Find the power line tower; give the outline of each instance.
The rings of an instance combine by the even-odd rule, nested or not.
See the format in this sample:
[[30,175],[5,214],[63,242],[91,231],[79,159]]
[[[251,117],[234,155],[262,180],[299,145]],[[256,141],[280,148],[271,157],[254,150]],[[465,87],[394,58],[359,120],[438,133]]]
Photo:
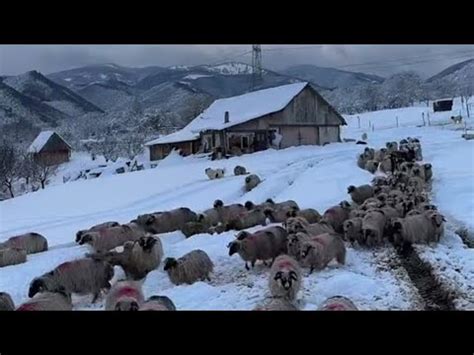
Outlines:
[[252,45],[252,90],[261,82],[262,78],[262,62],[261,45]]

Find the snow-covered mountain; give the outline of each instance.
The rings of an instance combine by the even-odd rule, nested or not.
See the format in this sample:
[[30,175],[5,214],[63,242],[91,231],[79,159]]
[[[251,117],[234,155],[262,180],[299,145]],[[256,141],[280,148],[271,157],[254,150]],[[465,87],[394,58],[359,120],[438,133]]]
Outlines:
[[69,116],[76,117],[91,112],[102,112],[99,108],[71,90],[52,81],[36,71],[30,71],[23,74],[15,76],[11,76],[3,80],[3,83],[13,88],[24,95],[55,108]]
[[427,82],[433,82],[439,80],[459,81],[460,80],[469,80],[474,81],[474,58],[456,64],[449,67],[445,69],[439,73],[427,79]]
[[334,88],[344,88],[371,83],[380,83],[384,81],[384,78],[374,75],[357,72],[346,71],[332,68],[320,67],[313,65],[297,65],[299,66],[294,66],[284,69],[282,72],[288,75],[311,81],[323,87]]
[[42,102],[25,95],[4,83],[0,82],[0,124],[7,124],[23,120],[27,121],[32,124],[42,127],[48,127],[56,126],[63,120],[69,118],[66,114]]

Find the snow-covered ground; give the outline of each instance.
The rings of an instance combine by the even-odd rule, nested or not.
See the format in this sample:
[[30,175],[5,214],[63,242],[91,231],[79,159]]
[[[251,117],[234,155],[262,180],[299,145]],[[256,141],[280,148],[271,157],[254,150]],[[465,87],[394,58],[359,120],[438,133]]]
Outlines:
[[[356,167],[356,155],[365,147],[351,143],[337,143],[322,147],[312,146],[294,147],[279,151],[271,150],[220,161],[210,161],[200,157],[170,156],[153,169],[56,185],[43,190],[0,202],[0,241],[24,232],[35,231],[47,236],[51,249],[47,252],[28,256],[28,263],[0,268],[0,290],[10,293],[16,303],[27,300],[28,283],[36,276],[48,271],[64,261],[82,257],[87,249],[74,243],[76,231],[104,221],[128,222],[139,214],[185,206],[197,211],[209,208],[215,199],[221,199],[226,203],[253,201],[257,203],[269,198],[276,200],[294,199],[302,208],[311,207],[321,212],[344,199],[349,199],[346,190],[347,186],[368,183],[373,175]],[[455,226],[464,225],[474,229],[474,141],[465,141],[449,120],[450,113],[430,114],[430,126],[416,127],[422,123],[421,112],[428,112],[428,107],[419,107],[381,111],[347,117],[348,125],[343,131],[343,137],[359,139],[362,132],[368,132],[370,146],[380,147],[387,141],[412,136],[421,138],[425,161],[432,163],[434,171],[433,200],[449,220],[445,235],[438,246],[422,246],[418,248],[422,257],[434,263],[436,273],[459,290],[456,306],[461,309],[474,309],[473,293],[474,281],[474,251],[466,247],[454,233]],[[217,235],[202,234],[186,239],[180,231],[160,235],[166,256],[180,256],[193,249],[199,248],[207,252],[215,264],[215,271],[211,283],[199,282],[189,286],[173,286],[161,267],[149,274],[144,284],[145,295],[161,294],[169,296],[179,309],[247,310],[253,308],[268,296],[267,285],[268,268],[259,264],[249,271],[245,270],[243,261],[236,255],[229,258],[227,244],[235,237],[233,231]],[[422,309],[420,298],[404,269],[397,264],[394,249],[386,246],[372,250],[362,250],[348,247],[346,266],[331,264],[327,269],[309,275],[305,270],[304,287],[298,298],[302,309],[315,309],[327,296],[347,295],[362,309]],[[242,165],[263,179],[263,183],[247,194],[243,189],[244,176],[232,176],[235,165]],[[225,167],[228,173],[224,179],[209,181],[204,173],[206,167]],[[101,309],[102,303],[92,306],[89,297],[75,298],[75,309]],[[374,125],[374,131],[367,129],[369,119]],[[357,116],[362,123],[359,130]],[[122,274],[117,267],[117,278]],[[396,116],[400,124],[396,128]]]

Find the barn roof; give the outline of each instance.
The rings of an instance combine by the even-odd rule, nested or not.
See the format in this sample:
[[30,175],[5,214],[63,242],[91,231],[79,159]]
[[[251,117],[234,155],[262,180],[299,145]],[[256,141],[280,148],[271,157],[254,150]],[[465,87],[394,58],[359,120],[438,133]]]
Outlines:
[[63,138],[58,134],[54,131],[41,131],[29,147],[27,152],[30,153],[36,153],[41,151],[51,138],[52,136],[56,134],[69,148],[71,148]]
[[[268,114],[280,111],[286,107],[296,95],[297,95],[309,84],[306,82],[301,82],[292,84],[260,90],[229,98],[219,99],[213,102],[207,109],[181,130],[172,134],[162,137],[146,143],[148,145],[162,144],[193,140],[198,138],[200,132],[207,130],[220,130],[234,126]],[[229,123],[224,123],[224,117],[226,111],[229,111]]]

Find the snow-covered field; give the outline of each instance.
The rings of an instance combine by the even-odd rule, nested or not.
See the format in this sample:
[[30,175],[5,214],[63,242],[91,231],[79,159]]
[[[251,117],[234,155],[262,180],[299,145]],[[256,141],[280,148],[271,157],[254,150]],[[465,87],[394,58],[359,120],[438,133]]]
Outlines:
[[[0,203],[0,241],[24,232],[34,231],[47,236],[51,249],[47,252],[28,256],[28,263],[0,268],[0,290],[10,293],[17,304],[26,300],[29,282],[36,276],[48,271],[64,261],[82,257],[87,249],[74,243],[76,231],[107,220],[128,222],[139,214],[185,206],[197,211],[209,208],[215,199],[222,199],[226,204],[251,200],[258,203],[270,198],[277,200],[294,199],[303,208],[311,207],[321,211],[349,197],[346,193],[347,185],[369,183],[373,175],[356,167],[356,155],[365,147],[351,143],[337,143],[322,147],[312,146],[294,147],[279,151],[271,150],[214,162],[198,157],[169,156],[154,169],[56,185]],[[430,260],[439,278],[457,289],[456,307],[460,309],[474,309],[474,251],[466,247],[453,231],[461,225],[474,229],[474,141],[465,141],[449,120],[450,113],[430,114],[430,126],[416,127],[422,123],[422,113],[429,109],[421,106],[347,116],[348,126],[343,129],[343,137],[359,139],[362,132],[368,132],[370,146],[380,147],[387,141],[411,136],[421,138],[425,161],[432,163],[434,171],[433,200],[448,220],[446,234],[439,245],[416,247],[423,259]],[[268,295],[267,279],[268,268],[259,264],[248,272],[237,254],[229,258],[227,244],[235,237],[233,231],[217,235],[202,234],[186,239],[180,231],[160,235],[166,255],[175,257],[197,248],[207,252],[215,264],[215,271],[211,283],[199,282],[189,286],[173,286],[161,267],[149,274],[144,284],[145,296],[157,294],[169,296],[180,310],[248,310],[263,302]],[[302,309],[314,309],[327,297],[337,295],[349,296],[360,309],[372,310],[423,309],[421,298],[403,268],[399,266],[393,248],[387,246],[372,250],[362,250],[348,247],[346,266],[331,264],[327,269],[310,275],[305,271],[304,287],[298,301]],[[234,165],[242,165],[263,179],[263,183],[247,194],[243,190],[243,176],[232,176]],[[226,167],[228,175],[222,180],[208,180],[203,170],[209,167]],[[75,298],[75,309],[101,309],[103,304],[90,305],[90,297]],[[367,129],[369,120],[375,125],[374,131]],[[123,273],[117,268],[117,278]],[[361,122],[360,130],[357,115]]]

